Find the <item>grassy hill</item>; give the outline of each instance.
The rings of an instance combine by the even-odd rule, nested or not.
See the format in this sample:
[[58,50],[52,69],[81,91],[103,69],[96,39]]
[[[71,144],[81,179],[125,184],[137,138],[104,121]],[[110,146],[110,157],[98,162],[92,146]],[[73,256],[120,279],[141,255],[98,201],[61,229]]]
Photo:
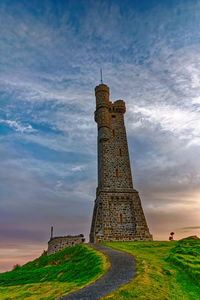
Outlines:
[[74,247],[67,248],[55,254],[47,256],[46,253],[37,259],[22,266],[12,271],[3,273],[0,274],[0,299],[8,300],[13,299],[38,299],[55,299],[63,295],[76,290],[94,281],[102,275],[109,267],[109,263],[107,259],[104,255],[90,247],[89,246],[80,244]]
[[133,281],[107,296],[103,298],[116,300],[120,299],[133,299],[156,300],[200,300],[200,240],[196,237],[190,237],[179,241],[165,242],[110,242],[104,244],[117,249],[122,250],[131,254],[135,257],[137,265],[137,275]]
[[[107,296],[103,299],[121,300],[126,299],[163,300],[200,300],[200,240],[196,237],[190,237],[179,241],[165,242],[112,242],[104,244],[112,247],[132,254],[135,258],[137,265],[137,274],[133,281]],[[36,300],[54,299],[87,285],[101,276],[109,267],[109,263],[106,257],[101,253],[86,245],[79,245],[75,247],[71,247],[52,255],[48,256],[45,254],[33,261],[13,271],[0,274],[0,300],[23,299]]]

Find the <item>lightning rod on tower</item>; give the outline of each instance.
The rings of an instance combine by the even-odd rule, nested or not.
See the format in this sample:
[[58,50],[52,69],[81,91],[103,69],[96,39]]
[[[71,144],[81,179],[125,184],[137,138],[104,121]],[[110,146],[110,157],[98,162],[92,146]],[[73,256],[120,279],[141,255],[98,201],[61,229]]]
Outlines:
[[101,84],[103,84],[102,73],[102,67],[100,70],[101,82]]

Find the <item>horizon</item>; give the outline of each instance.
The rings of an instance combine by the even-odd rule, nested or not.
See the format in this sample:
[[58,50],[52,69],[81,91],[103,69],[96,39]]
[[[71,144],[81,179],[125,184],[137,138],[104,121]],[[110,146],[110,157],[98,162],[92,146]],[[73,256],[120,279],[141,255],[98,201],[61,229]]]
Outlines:
[[110,102],[122,98],[126,104],[125,122],[134,187],[139,193],[149,229],[155,240],[168,240],[170,231],[175,232],[175,240],[194,235],[200,236],[200,162],[199,158],[200,142],[200,59],[199,48],[200,44],[199,1],[148,1],[144,0],[106,1],[78,0],[60,1],[46,0],[41,3],[37,0],[32,1],[2,0],[0,4],[1,28],[0,44],[1,58],[0,85],[0,237],[0,272],[9,270],[16,264],[22,264],[39,256],[47,247],[51,225],[55,230],[55,236],[83,233],[88,241],[97,184],[97,130],[93,115],[95,110],[95,99],[94,88],[101,82],[100,69],[103,69],[103,82],[110,87]]

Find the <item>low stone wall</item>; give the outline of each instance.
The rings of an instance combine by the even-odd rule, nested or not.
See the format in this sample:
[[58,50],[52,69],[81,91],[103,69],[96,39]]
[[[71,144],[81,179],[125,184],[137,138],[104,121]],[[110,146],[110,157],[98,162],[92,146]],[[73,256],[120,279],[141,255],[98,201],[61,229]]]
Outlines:
[[82,235],[72,236],[66,236],[54,237],[49,240],[48,245],[47,255],[53,254],[57,252],[66,248],[67,247],[74,246],[78,244],[83,243],[85,240],[84,236],[81,234]]

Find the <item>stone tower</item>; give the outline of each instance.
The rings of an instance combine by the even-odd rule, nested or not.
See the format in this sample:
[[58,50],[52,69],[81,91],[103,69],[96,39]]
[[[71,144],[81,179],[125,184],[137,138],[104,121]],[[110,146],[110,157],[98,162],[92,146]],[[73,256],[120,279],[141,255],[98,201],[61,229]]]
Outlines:
[[138,193],[133,187],[126,132],[124,123],[125,103],[123,100],[118,100],[113,103],[109,101],[109,88],[106,84],[101,84],[95,88],[96,103],[95,120],[98,126],[98,185],[96,193],[96,197],[90,234],[90,243],[105,241],[118,241],[141,240],[152,240],[152,236],[149,231],[145,218]]

